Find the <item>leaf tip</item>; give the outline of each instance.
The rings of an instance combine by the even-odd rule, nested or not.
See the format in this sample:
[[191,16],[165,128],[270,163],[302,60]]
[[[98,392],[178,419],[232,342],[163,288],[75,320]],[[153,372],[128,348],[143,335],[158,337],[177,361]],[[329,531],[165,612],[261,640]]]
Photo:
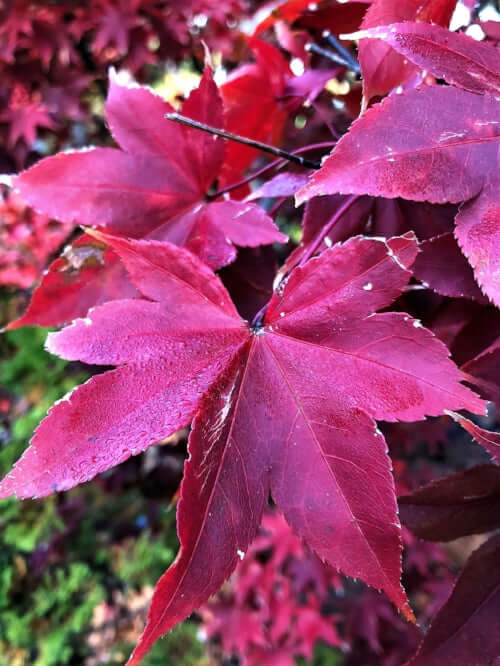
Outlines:
[[294,198],[295,200],[295,205],[296,209],[298,207],[307,201],[308,197],[306,192],[304,191],[307,186],[307,185],[302,188],[296,193]]
[[57,350],[57,346],[56,341],[57,343],[58,332],[53,331],[48,333],[44,345],[44,347],[47,352],[54,355],[59,355]]
[[409,602],[405,602],[405,604],[400,609],[400,611],[403,617],[412,624],[417,625],[417,621]]
[[107,238],[106,234],[103,233],[92,227],[88,227],[82,225],[81,228],[84,232],[85,233],[100,241],[105,242]]

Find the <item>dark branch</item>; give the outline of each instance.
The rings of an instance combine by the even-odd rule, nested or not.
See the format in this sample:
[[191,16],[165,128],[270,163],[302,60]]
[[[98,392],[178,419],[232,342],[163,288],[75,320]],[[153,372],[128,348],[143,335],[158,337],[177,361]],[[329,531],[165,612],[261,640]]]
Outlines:
[[312,52],[327,58],[332,61],[348,69],[352,68],[350,64],[347,60],[336,54],[313,43],[308,43],[305,47],[306,51]]
[[322,228],[301,259],[299,265],[305,264],[319,249],[325,238],[339,220],[351,207],[360,197],[359,195],[350,195],[332,217],[328,223]]
[[326,30],[323,32],[323,36],[328,42],[337,52],[341,57],[345,59],[351,69],[358,74],[362,73],[361,72],[360,65],[356,59],[337,39],[330,31]]
[[182,124],[192,128],[198,129],[223,138],[237,142],[267,153],[277,156],[304,167],[314,169],[319,169],[322,164],[307,159],[303,157],[289,153],[278,148],[244,137],[221,130],[188,118],[177,113],[167,113],[164,117],[168,120]]
[[[245,185],[253,180],[258,178],[264,174],[275,169],[280,168],[285,165],[287,160],[282,158],[278,158],[240,180],[232,183],[208,196],[210,199],[214,199],[226,193]],[[325,148],[332,149],[336,142],[337,141],[330,141],[313,144],[310,144],[297,149],[292,152],[293,156],[307,151]]]

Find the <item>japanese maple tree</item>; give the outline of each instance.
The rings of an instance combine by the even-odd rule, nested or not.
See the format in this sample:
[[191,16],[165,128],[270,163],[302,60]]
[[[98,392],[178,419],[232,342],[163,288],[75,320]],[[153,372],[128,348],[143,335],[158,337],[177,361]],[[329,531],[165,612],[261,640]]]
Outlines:
[[[408,622],[416,621],[401,579],[402,534],[390,454],[378,421],[394,424],[447,415],[459,423],[499,463],[500,436],[469,419],[486,413],[487,401],[500,398],[500,317],[500,204],[499,200],[500,76],[497,38],[482,42],[448,29],[456,2],[447,0],[321,3],[317,13],[306,3],[287,0],[265,16],[255,15],[244,57],[219,88],[207,61],[198,85],[177,110],[151,90],[111,72],[105,114],[115,146],[95,147],[52,154],[8,179],[16,196],[36,211],[34,220],[59,220],[64,234],[79,225],[83,228],[42,276],[25,313],[8,326],[70,324],[48,335],[47,350],[64,359],[108,367],[54,405],[35,432],[29,448],[0,484],[0,497],[36,498],[74,487],[189,426],[188,451],[176,514],[180,554],[155,587],[145,630],[128,663],[138,664],[156,640],[215,594],[251,546],[271,499],[297,536],[326,564],[383,592]],[[484,636],[484,623],[498,615],[498,566],[489,579],[477,582],[484,567],[493,567],[500,547],[494,536],[473,554],[410,664],[425,666],[443,660],[469,666],[477,654],[485,665],[499,656],[498,638]],[[498,467],[489,464],[439,481],[399,498],[403,522],[418,536],[437,542],[498,528]],[[138,23],[133,3],[99,2],[104,14],[92,38],[95,50],[133,53],[134,35],[155,25],[149,3],[137,3],[147,20]],[[302,241],[293,249],[278,212],[294,196],[301,208]],[[353,97],[335,112],[324,86],[328,79],[347,84]],[[30,36],[33,23],[15,15],[7,29],[13,54],[12,35]],[[47,121],[40,107],[24,125],[24,138]],[[251,171],[260,150],[274,152],[280,159]],[[311,115],[301,141],[297,110]],[[329,51],[315,44],[324,21]],[[313,73],[314,64],[332,56],[327,70]],[[292,73],[299,52],[308,71]],[[321,624],[321,632],[335,645],[338,636]],[[321,150],[324,158],[317,162],[301,154]],[[359,39],[359,65],[355,55],[353,39]],[[349,125],[354,107],[361,115]],[[9,119],[15,137],[17,117]],[[73,26],[86,33],[84,20]],[[40,256],[45,263],[54,246]]]

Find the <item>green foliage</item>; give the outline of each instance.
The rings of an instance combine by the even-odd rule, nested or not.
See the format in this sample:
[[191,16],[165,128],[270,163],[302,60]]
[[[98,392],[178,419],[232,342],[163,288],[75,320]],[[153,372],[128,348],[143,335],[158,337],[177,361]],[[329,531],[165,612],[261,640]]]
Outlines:
[[61,528],[62,524],[59,518],[55,513],[55,497],[49,497],[45,501],[38,503],[28,501],[22,502],[12,499],[0,503],[0,527],[2,531],[2,540],[3,544],[21,552],[32,552],[39,543],[43,543],[50,535],[54,529]]
[[[33,666],[57,666],[68,663],[75,654],[74,644],[81,641],[81,632],[88,626],[95,606],[104,597],[104,588],[100,585],[95,585],[90,568],[85,563],[74,563],[67,567],[54,568],[45,573],[37,583],[36,587],[23,594],[15,588],[25,576],[18,576],[23,572],[17,571],[17,577],[12,577],[12,568],[8,569],[10,573],[10,599],[0,607],[1,644],[5,646],[3,653],[9,655],[9,650],[16,654],[21,650],[31,657]],[[15,555],[14,560],[20,561],[20,555]]]
[[116,563],[116,571],[120,578],[127,581],[130,585],[138,586],[147,584],[154,585],[158,579],[173,560],[176,552],[160,538],[153,539],[150,530],[144,530],[138,538],[133,543],[132,547],[129,552],[124,549],[121,550]]

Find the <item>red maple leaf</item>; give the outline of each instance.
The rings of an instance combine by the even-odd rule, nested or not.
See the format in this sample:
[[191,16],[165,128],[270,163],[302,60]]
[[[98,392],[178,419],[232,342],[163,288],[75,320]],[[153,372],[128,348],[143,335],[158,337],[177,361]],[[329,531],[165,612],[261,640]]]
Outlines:
[[[280,101],[284,94],[288,83],[293,77],[288,63],[276,46],[255,38],[250,38],[249,44],[256,62],[238,67],[221,87],[221,94],[224,99],[226,128],[231,132],[274,145],[279,144],[288,113],[285,107]],[[227,159],[223,174],[222,182],[232,182],[237,174],[245,170],[254,160],[257,154],[256,149],[232,143],[227,148]]]
[[30,4],[29,0],[20,0],[15,3],[10,3],[10,7],[2,7],[2,21],[0,25],[0,58],[4,61],[13,63],[15,59],[14,55],[20,41],[25,37],[31,37],[33,34],[32,17],[30,14]]
[[268,3],[258,10],[257,18],[260,19],[254,31],[254,36],[258,36],[269,28],[273,26],[279,21],[284,21],[291,24],[305,11],[310,3],[306,0],[279,0],[276,2]]
[[490,455],[497,463],[500,462],[500,432],[493,432],[483,429],[461,415],[450,411],[449,414],[453,418],[482,446],[488,451]]
[[[480,388],[485,397],[500,405],[500,338],[497,338],[490,346],[483,346],[481,351],[463,365],[463,371],[467,373],[470,377],[469,381],[479,388]],[[492,322],[491,313],[487,314],[487,326],[491,328]]]
[[[420,251],[413,267],[414,276],[437,293],[452,297],[469,298],[485,304],[487,300],[476,283],[472,269],[453,236],[453,223],[458,207],[450,205],[439,205],[401,200],[392,200],[362,196],[356,197],[340,195],[331,195],[322,197],[315,197],[307,202],[302,221],[303,232],[300,245],[289,255],[280,272],[285,273],[314,248],[319,252],[337,242],[346,240],[351,236],[359,233],[387,237],[403,234],[412,230],[422,242],[418,245]],[[264,192],[268,184],[272,186],[272,179],[261,188]]]
[[[254,203],[228,200],[207,201],[206,194],[220,171],[224,158],[224,144],[222,140],[194,129],[179,126],[164,119],[166,113],[173,111],[171,106],[145,87],[120,85],[112,76],[106,107],[108,125],[120,148],[95,148],[81,152],[64,153],[44,159],[14,179],[14,185],[25,201],[51,217],[104,228],[116,234],[167,241],[187,247],[215,269],[233,262],[236,256],[236,245],[250,247],[287,240],[264,210]],[[78,302],[73,298],[75,281],[82,282],[76,272],[62,274],[60,260],[54,263],[36,291],[26,315],[13,325],[58,324],[85,314],[88,307],[117,297],[117,279],[110,279],[108,289],[107,273],[110,269],[116,278],[116,259],[108,254],[94,274],[95,300]],[[223,125],[222,101],[207,69],[199,86],[184,103],[183,114],[218,127]],[[123,296],[130,295],[130,285],[123,274]],[[79,242],[91,246],[96,243],[88,240]]]
[[320,3],[309,3],[307,10],[300,17],[298,22],[300,27],[304,26],[308,28],[317,31],[320,35],[325,29],[336,35],[343,33],[348,33],[359,28],[361,22],[372,0],[349,0],[346,2],[335,0],[327,0]]
[[394,489],[385,442],[373,419],[412,421],[450,409],[482,411],[484,403],[460,383],[461,375],[441,342],[405,313],[373,313],[391,304],[407,283],[418,246],[412,233],[386,241],[357,237],[332,248],[293,271],[271,299],[264,318],[250,327],[237,313],[219,279],[194,255],[169,243],[129,240],[92,232],[119,254],[143,299],[119,300],[92,309],[86,318],[49,337],[48,349],[65,358],[120,367],[95,377],[55,405],[35,433],[31,446],[0,486],[1,496],[34,497],[74,486],[141,451],[194,419],[178,510],[179,556],[157,585],[146,628],[129,664],[137,664],[156,639],[208,599],[230,574],[255,535],[270,493],[293,529],[329,564],[384,591],[406,617],[412,617],[400,582],[401,544]]
[[102,51],[108,48],[115,47],[119,54],[125,54],[129,51],[130,45],[130,34],[134,27],[140,24],[141,20],[139,13],[141,0],[94,0],[93,7],[93,13],[96,18],[99,17],[96,26],[93,42],[93,47],[98,51]]
[[278,663],[285,650],[291,655],[305,655],[310,658],[316,642],[320,639],[332,645],[342,645],[335,627],[336,616],[323,617],[321,603],[326,597],[329,585],[338,575],[335,571],[323,565],[314,553],[309,550],[293,532],[282,516],[275,512],[265,512],[258,534],[232,576],[228,589],[222,589],[217,599],[203,607],[204,629],[209,637],[219,635],[224,653],[229,655],[235,652],[247,666],[264,664],[273,659]]

